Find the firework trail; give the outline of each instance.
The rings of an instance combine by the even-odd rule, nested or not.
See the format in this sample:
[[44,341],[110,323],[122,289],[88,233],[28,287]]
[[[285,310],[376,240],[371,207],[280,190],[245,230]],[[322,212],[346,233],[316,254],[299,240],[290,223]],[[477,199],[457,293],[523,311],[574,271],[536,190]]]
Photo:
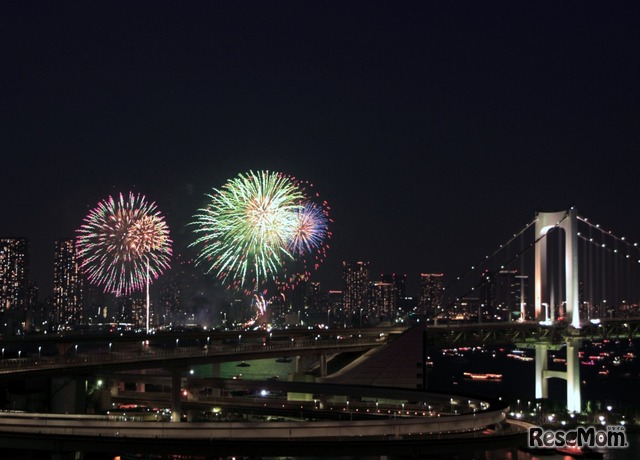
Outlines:
[[81,227],[77,231],[76,242],[82,270],[87,276],[91,283],[102,286],[105,292],[110,292],[118,295],[125,295],[141,289],[145,286],[147,269],[151,278],[156,278],[168,268],[172,250],[168,227],[154,204],[146,201],[144,196],[130,193],[126,199],[121,193],[118,200],[110,196],[99,203],[85,218]]
[[263,171],[255,172],[251,171],[230,180],[220,189],[208,195],[209,203],[206,207],[199,210],[192,223],[197,239],[191,246],[200,246],[200,252],[196,259],[196,264],[205,265],[208,273],[213,271],[222,282],[227,282],[236,287],[255,292],[263,281],[275,278],[284,261],[293,257],[287,248],[295,230],[295,212],[301,209],[304,196],[301,190],[291,178],[275,172]]
[[266,314],[267,308],[267,302],[263,295],[261,294],[254,294],[254,303],[257,309],[258,316],[263,316]]

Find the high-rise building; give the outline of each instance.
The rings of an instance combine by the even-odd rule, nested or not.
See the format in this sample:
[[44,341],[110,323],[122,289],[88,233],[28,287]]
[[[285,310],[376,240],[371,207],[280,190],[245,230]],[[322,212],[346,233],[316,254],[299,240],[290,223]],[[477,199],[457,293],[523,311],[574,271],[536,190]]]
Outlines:
[[12,334],[25,332],[31,328],[33,315],[32,308],[37,301],[37,286],[29,284],[28,267],[28,240],[24,238],[0,238],[0,330],[6,334]]
[[484,272],[480,288],[481,304],[481,312],[483,320],[494,320],[501,321],[513,319],[515,316],[519,316],[522,306],[522,302],[526,302],[526,293],[528,289],[528,278],[519,274],[518,270],[509,270],[503,269],[494,273]]
[[494,284],[495,280],[494,277],[488,269],[485,269],[481,275],[479,295],[478,322],[493,320],[495,312],[494,309],[494,304],[495,288]]
[[0,238],[0,314],[11,310],[24,311],[28,306],[29,298],[28,255],[28,240],[25,238]]
[[359,262],[343,262],[343,308],[344,312],[347,317],[356,314],[368,313],[369,309],[369,262],[357,261]]
[[322,313],[326,313],[321,311],[321,287],[320,282],[314,281],[309,281],[308,286],[306,297],[306,305],[310,312],[314,314]]
[[527,320],[527,302],[528,298],[527,293],[529,289],[529,281],[527,275],[516,275],[516,281],[519,285],[518,290],[517,299],[517,307],[513,315],[512,319]]
[[406,296],[406,282],[407,274],[390,273],[392,274],[381,274],[381,281],[387,283],[391,283],[395,286],[397,294],[397,299],[404,299]]
[[289,276],[288,280],[281,285],[283,293],[286,299],[286,304],[288,308],[287,313],[298,313],[305,312],[307,309],[306,299],[309,279],[308,275],[301,273],[297,273]]
[[335,324],[338,324],[343,321],[345,317],[342,303],[343,301],[343,292],[339,290],[328,290],[326,297],[327,323],[330,327]]
[[84,324],[84,281],[80,269],[80,264],[78,260],[76,247],[74,239],[61,239],[55,241],[54,256],[53,299],[53,309],[54,319],[57,325],[62,327],[66,327]]
[[[131,321],[134,327],[144,329],[146,326],[146,299],[141,297],[131,297]],[[156,324],[152,317],[153,313],[153,309],[150,305],[150,316],[149,321],[152,328]]]
[[437,316],[442,305],[441,305],[444,288],[442,273],[428,274],[422,273],[420,276],[420,293],[419,304],[421,308],[421,313],[425,314],[429,317]]
[[179,318],[179,313],[183,310],[181,307],[181,298],[182,294],[181,287],[177,279],[170,279],[160,287],[159,300],[159,310],[157,313],[159,322],[159,326],[167,326],[172,323],[173,320]]
[[198,298],[196,284],[193,274],[193,261],[183,257],[180,253],[175,253],[171,270],[163,277],[159,290],[159,297],[156,311],[151,313],[157,317],[157,324],[161,326],[167,326],[171,324],[184,324],[184,319],[187,315],[188,301],[189,297]]
[[371,283],[371,305],[372,315],[379,320],[387,319],[392,319],[395,315],[397,308],[397,286],[393,283],[381,281]]

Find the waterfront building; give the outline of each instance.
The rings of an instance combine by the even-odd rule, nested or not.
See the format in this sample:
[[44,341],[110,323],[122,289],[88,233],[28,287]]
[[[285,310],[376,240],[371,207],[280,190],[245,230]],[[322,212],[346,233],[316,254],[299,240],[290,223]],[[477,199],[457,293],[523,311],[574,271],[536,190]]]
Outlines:
[[381,281],[394,284],[396,288],[396,312],[401,315],[400,311],[407,312],[414,306],[412,304],[413,298],[407,295],[406,286],[407,274],[390,273],[392,274],[381,274]]
[[55,241],[54,254],[53,298],[53,319],[55,324],[61,327],[69,327],[85,324],[84,305],[84,280],[81,272],[74,239],[61,239]]
[[37,300],[37,286],[29,284],[29,247],[27,238],[8,238],[0,238],[0,332],[7,334],[14,334],[23,332],[30,328],[33,315],[29,312]]
[[519,317],[523,304],[526,304],[526,293],[528,289],[528,277],[520,274],[518,270],[514,269],[510,270],[506,269],[502,269],[494,273],[487,271],[483,272],[480,290],[480,307],[478,311],[480,316],[479,320],[500,321],[508,321]]
[[420,313],[424,315],[428,318],[433,318],[438,316],[442,311],[442,305],[441,305],[444,288],[443,280],[444,276],[442,273],[420,273],[420,288],[419,305]]
[[396,315],[398,294],[396,284],[382,281],[372,282],[370,290],[371,294],[371,314],[374,322],[393,319]]
[[369,262],[356,261],[358,262],[343,262],[343,311],[347,318],[352,317],[366,315],[369,313],[370,304],[369,291]]
[[29,284],[28,267],[28,240],[25,238],[0,238],[0,313],[4,313],[11,310],[24,310],[28,305]]

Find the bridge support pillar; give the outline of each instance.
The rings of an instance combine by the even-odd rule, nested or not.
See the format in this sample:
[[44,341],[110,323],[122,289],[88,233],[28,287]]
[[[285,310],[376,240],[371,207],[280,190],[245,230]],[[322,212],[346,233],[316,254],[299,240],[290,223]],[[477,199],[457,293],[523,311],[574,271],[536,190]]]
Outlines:
[[220,378],[220,373],[221,363],[217,362],[211,364],[211,377],[214,378]]
[[320,355],[320,377],[326,377],[328,372],[328,364],[327,355],[328,354],[324,353]]
[[181,401],[181,372],[179,368],[175,368],[171,370],[171,383],[172,381],[171,390],[171,411],[172,409],[171,418],[171,422],[180,422],[182,414]]
[[112,397],[117,397],[119,393],[120,388],[120,382],[116,380],[111,380],[109,384],[109,390]]
[[[221,374],[220,375],[221,363],[217,362],[211,364],[211,377],[215,379],[219,379]],[[216,397],[220,397],[221,395],[221,387],[217,387],[219,388],[212,388],[211,391],[211,395]]]
[[581,412],[581,399],[579,349],[581,343],[580,339],[571,338],[566,340],[567,368],[567,410],[570,412]]
[[548,367],[548,348],[547,344],[540,343],[535,345],[535,395],[536,399],[548,398],[548,385],[545,373]]
[[300,355],[294,357],[295,368],[294,372],[298,375],[301,371],[302,364],[301,363],[302,360]]
[[85,381],[82,379],[75,379],[67,377],[57,377],[51,379],[51,413],[86,413],[86,396]]

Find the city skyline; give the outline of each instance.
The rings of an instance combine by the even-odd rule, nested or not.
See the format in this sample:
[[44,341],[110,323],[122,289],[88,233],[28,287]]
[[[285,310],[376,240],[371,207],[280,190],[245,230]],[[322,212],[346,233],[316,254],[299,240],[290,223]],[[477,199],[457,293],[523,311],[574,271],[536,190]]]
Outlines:
[[538,210],[557,211],[575,205],[580,213],[630,239],[640,240],[640,217],[636,212],[636,176],[629,163],[640,146],[639,113],[640,40],[636,26],[640,13],[636,4],[605,8],[596,3],[541,5],[412,4],[396,5],[378,2],[272,5],[251,2],[243,6],[228,4],[160,5],[142,2],[126,8],[111,4],[31,6],[21,3],[1,6],[3,55],[9,70],[0,76],[5,92],[1,106],[0,148],[5,152],[0,190],[0,235],[29,238],[31,273],[43,292],[51,290],[54,241],[74,236],[88,210],[107,196],[130,191],[143,194],[165,214],[177,252],[183,252],[190,237],[186,225],[211,191],[236,174],[252,170],[272,170],[309,180],[331,208],[332,232],[326,259],[314,275],[326,289],[340,288],[342,261],[369,261],[371,274],[402,272],[415,295],[420,273],[459,275],[532,219]]

